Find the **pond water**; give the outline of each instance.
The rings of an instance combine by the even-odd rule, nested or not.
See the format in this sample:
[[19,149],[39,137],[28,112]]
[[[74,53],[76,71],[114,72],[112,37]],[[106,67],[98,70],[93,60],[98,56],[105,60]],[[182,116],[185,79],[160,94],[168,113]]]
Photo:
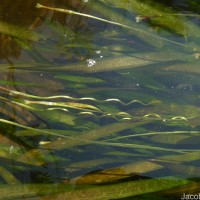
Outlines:
[[91,0],[87,1],[75,0],[45,1],[25,0],[27,2],[2,0],[0,7],[0,65],[1,69],[0,78],[1,105],[0,110],[0,199],[124,199],[168,199],[187,198],[189,194],[198,195],[200,191],[199,177],[200,171],[200,102],[200,70],[199,66],[200,48],[199,9],[200,5],[199,1],[171,1]]

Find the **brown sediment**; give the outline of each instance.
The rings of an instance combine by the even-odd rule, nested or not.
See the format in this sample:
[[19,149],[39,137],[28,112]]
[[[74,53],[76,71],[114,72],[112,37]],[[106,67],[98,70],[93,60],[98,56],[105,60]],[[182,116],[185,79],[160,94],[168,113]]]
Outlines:
[[[69,25],[71,27],[75,27],[80,26],[80,17],[72,20],[67,20],[67,15],[62,13],[55,13],[51,11],[44,9],[38,9],[34,6],[38,3],[43,3],[47,6],[57,6],[65,8],[71,8],[69,9],[79,10],[83,9],[83,3],[79,0],[62,0],[58,1],[50,0],[27,0],[22,3],[22,0],[17,0],[13,2],[12,0],[1,0],[0,11],[0,21],[23,28],[31,30],[36,28],[42,25],[44,19],[48,16],[54,20],[58,21],[60,23]],[[19,58],[20,54],[21,48],[13,38],[12,36],[6,35],[0,32],[0,42],[1,40],[0,49],[0,59],[4,59],[12,63],[9,57]]]

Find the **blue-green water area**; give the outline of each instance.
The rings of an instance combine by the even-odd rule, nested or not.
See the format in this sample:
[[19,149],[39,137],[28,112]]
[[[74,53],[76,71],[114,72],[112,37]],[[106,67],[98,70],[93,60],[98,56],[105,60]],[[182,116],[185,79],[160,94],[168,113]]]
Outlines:
[[0,199],[18,199],[43,200],[47,199],[86,200],[136,199],[138,200],[197,199],[200,192],[200,147],[200,42],[199,13],[200,3],[194,0],[190,1],[122,0],[79,0],[41,1],[32,0],[20,1],[2,0],[0,7],[0,144]]

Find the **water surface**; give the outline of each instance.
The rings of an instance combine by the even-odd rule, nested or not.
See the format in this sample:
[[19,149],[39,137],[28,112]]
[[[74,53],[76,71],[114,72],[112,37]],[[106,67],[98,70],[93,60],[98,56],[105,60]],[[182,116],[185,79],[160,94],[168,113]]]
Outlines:
[[[199,6],[195,1],[168,2],[148,1],[76,1],[42,2],[38,2],[47,6],[68,9],[90,15],[89,17],[58,12],[53,10],[36,8],[37,0],[28,0],[22,4],[21,1],[4,1],[0,7],[0,36],[1,40],[0,49],[0,63],[1,67],[0,82],[1,99],[0,126],[1,133],[0,152],[1,165],[0,169],[0,193],[3,199],[60,199],[119,199],[123,198],[138,199],[178,199],[185,193],[194,194],[199,192],[199,121],[200,117],[199,98],[200,85],[199,68],[199,28],[198,23],[199,17],[194,5]],[[92,16],[100,18],[95,20]]]

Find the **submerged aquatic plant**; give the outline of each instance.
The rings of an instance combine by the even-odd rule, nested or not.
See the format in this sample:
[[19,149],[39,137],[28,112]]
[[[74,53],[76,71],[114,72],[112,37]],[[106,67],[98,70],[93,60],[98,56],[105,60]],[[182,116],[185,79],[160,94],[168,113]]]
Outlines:
[[[13,51],[13,55],[19,56],[19,60],[12,60],[12,65],[1,62],[0,98],[1,102],[0,117],[1,136],[0,149],[0,157],[2,164],[0,171],[0,192],[2,198],[33,198],[38,195],[42,199],[57,199],[61,198],[74,199],[116,199],[136,196],[140,198],[168,199],[169,195],[173,197],[180,196],[180,192],[198,192],[199,182],[190,178],[199,176],[199,97],[199,77],[198,73],[199,53],[199,27],[188,18],[191,14],[178,13],[171,8],[167,8],[161,4],[154,1],[131,1],[127,0],[117,1],[108,0],[100,1],[91,0],[87,2],[62,0],[51,5],[41,5],[34,1],[26,2],[31,4],[35,12],[45,14],[41,16],[35,13],[36,20],[31,21],[30,25],[20,26],[2,18],[1,34],[5,44],[8,38],[20,45],[21,57],[19,51]],[[47,10],[53,10],[52,16],[47,14]],[[75,21],[70,20],[72,16],[77,16]],[[47,27],[40,29],[41,24]],[[0,57],[7,58],[3,53]]]

